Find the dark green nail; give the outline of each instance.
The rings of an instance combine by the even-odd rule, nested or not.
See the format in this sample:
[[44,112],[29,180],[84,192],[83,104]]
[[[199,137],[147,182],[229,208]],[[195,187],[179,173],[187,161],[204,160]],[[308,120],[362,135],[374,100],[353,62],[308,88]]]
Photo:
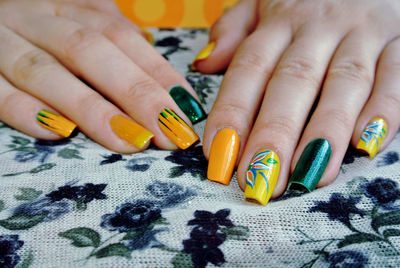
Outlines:
[[290,189],[297,190],[304,190],[304,188],[310,192],[313,191],[320,180],[327,166],[330,159],[331,153],[331,147],[329,143],[326,139],[316,139],[309,143],[302,154],[289,181],[290,185]]
[[205,119],[207,116],[200,103],[189,93],[182,87],[180,86],[176,86],[171,89],[169,93],[174,100],[178,106],[188,117],[193,124],[201,121]]

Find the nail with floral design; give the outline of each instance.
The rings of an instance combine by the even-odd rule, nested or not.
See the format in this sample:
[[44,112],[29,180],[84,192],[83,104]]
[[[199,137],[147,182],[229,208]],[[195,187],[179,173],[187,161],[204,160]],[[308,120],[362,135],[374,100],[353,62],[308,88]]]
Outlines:
[[77,126],[76,124],[62,116],[50,111],[43,109],[38,112],[38,113],[36,118],[39,124],[43,127],[55,133],[64,137],[69,137]]
[[381,118],[375,118],[369,122],[366,127],[363,131],[361,135],[360,141],[358,143],[356,148],[368,154],[371,159],[375,156],[383,142],[386,136],[387,132],[387,124],[385,120]]
[[175,145],[181,149],[186,149],[199,140],[199,138],[192,128],[181,118],[173,111],[170,109],[163,109],[159,115],[158,119],[159,127],[164,133]]
[[279,175],[280,166],[280,162],[277,154],[270,150],[261,150],[254,156],[248,168],[246,175],[246,186],[244,194],[246,199],[249,201],[254,201],[259,203],[265,206],[269,200],[275,188]]
[[199,61],[204,60],[209,56],[214,49],[216,44],[215,42],[212,42],[210,43],[202,49],[193,61],[191,66],[192,70],[197,70],[197,69],[196,65]]

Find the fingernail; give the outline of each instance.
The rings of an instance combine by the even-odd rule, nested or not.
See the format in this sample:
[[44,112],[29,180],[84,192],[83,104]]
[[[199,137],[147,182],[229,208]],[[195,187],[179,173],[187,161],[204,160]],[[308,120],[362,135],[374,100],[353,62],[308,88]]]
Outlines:
[[309,192],[313,191],[320,180],[328,164],[331,154],[331,147],[329,143],[326,139],[315,139],[307,145],[301,156],[289,181],[291,189],[299,189],[304,190],[305,187]]
[[64,137],[69,137],[77,126],[76,124],[62,116],[50,111],[42,109],[38,112],[37,117],[36,117],[39,124],[45,128],[55,133]]
[[198,62],[205,59],[210,55],[214,48],[216,44],[215,42],[211,42],[201,50],[192,63],[191,67],[193,71],[194,70],[197,70],[196,65]]
[[123,116],[119,115],[116,115],[111,118],[110,123],[111,127],[116,135],[117,135],[122,139],[140,149],[144,147],[154,135],[149,131],[140,125],[133,121]]
[[146,40],[151,44],[153,45],[154,43],[154,37],[152,33],[145,28],[141,28],[141,30],[143,34],[144,35]]
[[275,188],[278,179],[280,167],[280,162],[277,154],[272,151],[268,150],[262,150],[257,153],[253,158],[248,168],[246,175],[246,186],[244,194],[246,199],[249,201],[255,201],[265,206],[269,200]]
[[181,118],[174,112],[170,109],[163,109],[158,118],[160,128],[164,133],[175,145],[181,149],[186,149],[199,140],[199,138],[192,128]]
[[366,127],[362,133],[360,140],[358,143],[356,148],[368,154],[371,160],[375,156],[383,142],[386,136],[387,132],[387,124],[385,120],[381,118],[375,118],[369,122]]
[[188,117],[193,124],[201,121],[205,119],[206,118],[206,114],[201,105],[193,96],[182,87],[180,86],[174,86],[169,92],[169,93],[174,100],[178,106]]
[[237,158],[239,149],[240,142],[238,134],[234,130],[230,129],[222,129],[215,136],[211,146],[209,160],[207,175],[209,180],[221,183],[227,185],[230,183]]

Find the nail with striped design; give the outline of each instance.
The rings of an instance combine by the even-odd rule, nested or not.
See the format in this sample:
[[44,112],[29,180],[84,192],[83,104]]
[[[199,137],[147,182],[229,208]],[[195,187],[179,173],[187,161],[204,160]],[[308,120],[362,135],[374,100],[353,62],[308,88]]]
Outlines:
[[170,109],[163,109],[159,115],[158,121],[160,128],[164,133],[175,145],[181,149],[185,149],[189,147],[196,142],[199,141],[199,138],[192,128],[181,118],[174,112]]
[[64,137],[69,137],[77,126],[76,124],[62,116],[50,111],[42,109],[38,113],[36,118],[39,124],[43,127],[55,133]]

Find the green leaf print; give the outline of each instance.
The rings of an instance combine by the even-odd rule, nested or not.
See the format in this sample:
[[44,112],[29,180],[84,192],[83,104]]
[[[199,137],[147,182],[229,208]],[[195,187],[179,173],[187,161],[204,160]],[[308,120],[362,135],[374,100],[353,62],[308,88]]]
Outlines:
[[87,247],[89,246],[97,248],[100,244],[101,239],[99,233],[89,228],[81,227],[77,228],[74,228],[69,230],[65,232],[59,233],[59,236],[62,237],[66,238],[72,241],[72,245],[76,247]]
[[174,268],[182,268],[180,267],[190,268],[194,267],[193,260],[192,262],[191,255],[183,252],[181,252],[177,254],[172,258],[171,263],[172,263]]
[[12,143],[22,146],[28,145],[30,142],[30,140],[26,138],[15,136],[11,136],[12,138]]
[[79,154],[81,153],[78,150],[74,149],[65,148],[61,150],[56,154],[60,157],[64,159],[84,159]]
[[227,239],[239,240],[243,241],[248,239],[249,235],[249,231],[248,227],[242,226],[235,226],[233,227],[227,227],[222,229],[221,231],[226,234]]
[[0,220],[0,226],[1,226],[9,230],[26,230],[31,228],[42,222],[43,220],[47,215],[47,213],[45,214],[31,216],[25,215],[16,215],[4,220]]
[[353,234],[345,236],[345,238],[337,244],[337,247],[340,248],[350,245],[354,244],[358,244],[362,243],[369,242],[381,241],[383,239],[379,237],[378,236],[366,233],[355,233],[357,234]]
[[4,201],[0,200],[0,212],[4,209],[5,205],[4,206]]
[[101,249],[93,254],[97,258],[101,258],[113,256],[121,256],[126,258],[129,259],[131,258],[131,250],[123,244],[121,243],[113,243],[115,244],[111,244]]
[[383,226],[398,225],[400,225],[400,213],[399,211],[397,212],[392,212],[381,214],[377,216],[372,219],[371,226],[375,231],[379,233],[379,231],[378,229]]
[[18,195],[14,195],[14,197],[16,200],[23,201],[32,201],[38,198],[42,193],[42,191],[36,191],[35,189],[31,188],[19,188],[19,189],[21,193]]
[[400,230],[398,229],[387,229],[383,231],[383,236],[387,238],[387,237],[400,236]]

